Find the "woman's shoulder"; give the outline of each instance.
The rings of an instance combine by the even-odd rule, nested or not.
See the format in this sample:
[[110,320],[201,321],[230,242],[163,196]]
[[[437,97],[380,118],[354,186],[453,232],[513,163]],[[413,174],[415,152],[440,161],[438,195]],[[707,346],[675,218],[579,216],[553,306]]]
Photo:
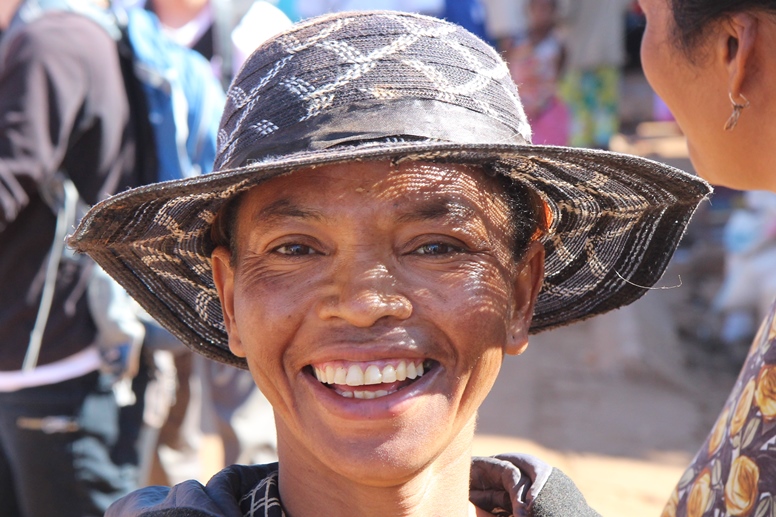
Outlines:
[[547,517],[572,515],[582,517],[601,517],[598,513],[589,507],[584,497],[571,479],[558,469],[531,455],[514,453],[486,457],[474,457],[472,463],[470,486],[470,500],[477,506],[495,515],[526,515]]
[[219,471],[205,486],[195,480],[189,480],[172,487],[152,486],[139,489],[116,501],[106,512],[105,517],[242,517],[244,513],[241,508],[241,503],[250,499],[251,494],[264,489],[277,489],[277,463],[264,465],[233,465]]

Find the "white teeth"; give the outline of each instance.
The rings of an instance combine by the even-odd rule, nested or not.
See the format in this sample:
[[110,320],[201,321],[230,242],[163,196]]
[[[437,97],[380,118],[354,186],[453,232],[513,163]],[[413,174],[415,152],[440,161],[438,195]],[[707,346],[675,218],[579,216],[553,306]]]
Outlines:
[[364,384],[364,374],[360,367],[356,365],[351,365],[348,370],[346,379],[345,383],[349,386],[360,386]]
[[382,374],[379,368],[374,365],[370,365],[364,373],[364,385],[370,385],[379,384],[383,382]]
[[[323,367],[313,367],[313,371],[318,381],[326,384],[343,385],[354,387],[366,385],[388,384],[421,377],[425,372],[423,362],[405,361],[401,360],[394,364],[386,364],[382,370],[376,364],[369,365],[364,371],[358,364],[352,364],[347,368],[340,366],[336,367],[330,364]],[[373,398],[369,395],[355,396],[358,398]],[[375,392],[363,391],[363,393],[381,393],[382,389]],[[352,394],[353,392],[343,392]]]
[[346,369],[342,367],[338,367],[336,370],[335,375],[333,382],[335,384],[346,384],[347,373]]
[[404,361],[400,361],[397,366],[395,372],[397,381],[402,381],[406,380],[407,375],[406,374],[406,364]]
[[396,382],[397,379],[396,374],[396,370],[391,364],[385,366],[382,372],[382,382],[387,383]]
[[417,376],[417,372],[415,364],[411,362],[407,364],[407,378],[411,379],[415,379]]
[[341,392],[340,394],[347,398],[364,399],[373,399],[383,397],[388,395],[389,391],[385,390],[369,391],[356,390],[351,392]]

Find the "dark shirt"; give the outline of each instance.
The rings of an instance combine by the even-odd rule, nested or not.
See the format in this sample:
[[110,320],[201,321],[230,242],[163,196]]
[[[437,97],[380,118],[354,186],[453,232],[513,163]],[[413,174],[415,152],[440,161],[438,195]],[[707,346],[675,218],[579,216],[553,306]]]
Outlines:
[[[0,63],[0,284],[2,291],[0,298],[0,371],[20,370],[39,306],[47,255],[54,239],[56,216],[40,197],[39,186],[59,170],[64,170],[72,179],[83,199],[90,204],[113,192],[137,184],[135,168],[137,162],[136,135],[122,68],[116,44],[104,30],[91,20],[73,13],[51,12],[24,26],[6,31],[4,62]],[[94,340],[95,328],[87,307],[85,289],[91,262],[64,257],[61,262],[53,301],[38,364],[44,364],[65,358],[87,347]]]
[[[195,481],[187,481],[172,488],[156,486],[138,490],[114,503],[107,511],[105,517],[285,517],[278,486],[278,463],[264,465],[233,465],[219,472],[204,486]],[[601,517],[598,513],[589,508],[584,498],[570,479],[558,470],[531,456],[518,454],[506,454],[491,458],[473,458],[469,498],[475,505],[499,517]],[[326,515],[325,508],[319,514]]]

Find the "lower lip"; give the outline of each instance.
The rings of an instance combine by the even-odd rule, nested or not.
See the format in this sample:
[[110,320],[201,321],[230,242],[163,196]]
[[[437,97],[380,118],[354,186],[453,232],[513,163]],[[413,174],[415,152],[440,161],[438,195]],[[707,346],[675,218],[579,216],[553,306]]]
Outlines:
[[413,383],[397,391],[381,397],[372,399],[365,399],[347,398],[340,395],[320,382],[307,372],[302,374],[305,380],[310,386],[317,403],[329,412],[338,417],[349,420],[373,420],[394,418],[409,410],[424,396],[430,395],[430,387],[440,374],[441,366],[437,365]]

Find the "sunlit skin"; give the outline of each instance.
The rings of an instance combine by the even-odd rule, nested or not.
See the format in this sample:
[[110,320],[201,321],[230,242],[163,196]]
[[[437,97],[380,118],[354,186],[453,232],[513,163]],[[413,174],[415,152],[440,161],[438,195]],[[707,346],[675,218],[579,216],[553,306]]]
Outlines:
[[[776,115],[776,100],[773,95],[773,86],[776,82],[776,62],[773,58],[773,50],[776,46],[776,18],[760,13],[740,13],[716,23],[708,29],[694,47],[686,51],[675,37],[675,24],[669,0],[639,0],[648,21],[641,48],[643,68],[651,85],[669,107],[687,138],[690,157],[697,172],[711,183],[739,189],[776,189],[776,176],[773,165],[776,155],[776,124],[772,123]],[[732,111],[729,93],[739,102],[743,102],[738,94],[743,94],[752,104],[742,112],[737,126],[730,132],[723,128]]]
[[[460,165],[381,161],[348,163],[298,171],[265,182],[244,195],[237,214],[237,257],[223,246],[213,252],[213,274],[222,302],[231,352],[246,359],[255,381],[274,407],[277,422],[281,496],[288,514],[295,517],[319,514],[324,507],[328,516],[473,515],[476,509],[468,502],[470,457],[477,410],[495,380],[505,353],[518,354],[525,349],[534,301],[543,278],[543,247],[531,242],[519,264],[514,262],[508,212],[499,185],[479,171]],[[402,359],[426,362],[426,374],[389,395],[369,400],[345,398],[315,378],[311,366],[335,363],[381,364]]]
[[185,25],[190,22],[199,15],[210,0],[152,0],[153,8],[154,11],[165,26],[177,29]]

